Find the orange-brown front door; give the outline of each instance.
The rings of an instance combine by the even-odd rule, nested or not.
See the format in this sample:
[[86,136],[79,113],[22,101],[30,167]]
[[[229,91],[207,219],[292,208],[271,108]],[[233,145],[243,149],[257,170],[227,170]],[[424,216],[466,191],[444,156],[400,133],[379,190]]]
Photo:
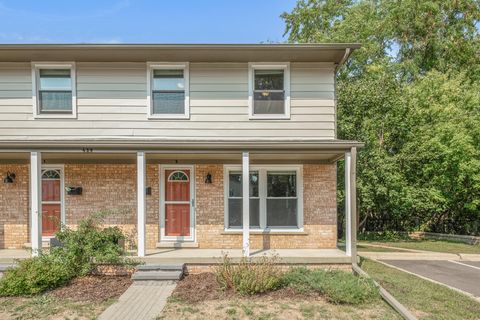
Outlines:
[[186,169],[177,170],[175,169],[165,170],[165,236],[182,237],[190,237],[190,217],[191,211],[190,202],[191,198],[190,189],[190,170]]
[[42,178],[42,236],[52,236],[60,229],[61,219],[61,180],[59,179]]

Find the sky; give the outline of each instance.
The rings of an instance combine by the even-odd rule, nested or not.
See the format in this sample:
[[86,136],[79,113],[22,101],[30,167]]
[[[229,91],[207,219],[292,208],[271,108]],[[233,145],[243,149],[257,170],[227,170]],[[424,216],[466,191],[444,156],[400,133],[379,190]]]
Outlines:
[[241,43],[281,42],[286,40],[284,34],[285,25],[280,16],[284,11],[291,12],[297,0],[142,0],[80,0],[74,1],[62,0],[0,0],[0,44],[35,43]]

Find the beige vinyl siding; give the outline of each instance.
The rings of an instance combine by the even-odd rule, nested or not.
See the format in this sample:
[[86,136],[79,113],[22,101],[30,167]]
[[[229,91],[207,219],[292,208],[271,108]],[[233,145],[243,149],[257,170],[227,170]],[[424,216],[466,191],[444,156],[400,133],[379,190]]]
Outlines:
[[148,108],[146,104],[146,63],[88,63],[76,62],[77,80],[77,119],[34,119],[32,112],[32,100],[31,67],[29,63],[0,63],[0,136],[28,138],[33,137],[56,137],[98,136],[219,137],[307,137],[333,139],[335,132],[334,82],[334,65],[322,63],[291,63],[291,118],[287,120],[248,120],[248,63],[190,63],[190,120],[147,120]]

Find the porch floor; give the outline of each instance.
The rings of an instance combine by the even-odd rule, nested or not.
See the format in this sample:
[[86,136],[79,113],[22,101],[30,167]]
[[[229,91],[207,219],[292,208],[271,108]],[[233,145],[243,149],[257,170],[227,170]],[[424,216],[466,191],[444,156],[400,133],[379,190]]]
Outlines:
[[[163,249],[147,250],[147,255],[143,258],[138,258],[147,263],[176,263],[199,264],[214,264],[220,262],[225,253],[235,262],[240,260],[242,256],[242,249],[214,249],[182,248],[177,249],[173,248],[165,248]],[[338,249],[254,249],[249,253],[253,259],[263,256],[268,256],[277,255],[279,263],[298,264],[346,264],[351,263],[351,258],[346,255],[345,252]]]
[[[171,248],[163,248],[161,249],[147,250],[147,255],[142,258],[135,257],[135,252],[131,252],[132,256],[141,261],[148,263],[176,263],[199,264],[212,264],[219,263],[223,255],[226,254],[235,262],[240,260],[242,256],[242,249],[213,249],[183,248],[179,249]],[[270,256],[275,255],[279,258],[279,263],[292,264],[347,264],[351,263],[351,258],[345,254],[345,252],[338,249],[253,249],[250,256],[254,259],[265,255]],[[31,256],[30,250],[20,249],[2,249],[0,252],[0,264],[9,264],[15,262],[15,260],[27,258]]]

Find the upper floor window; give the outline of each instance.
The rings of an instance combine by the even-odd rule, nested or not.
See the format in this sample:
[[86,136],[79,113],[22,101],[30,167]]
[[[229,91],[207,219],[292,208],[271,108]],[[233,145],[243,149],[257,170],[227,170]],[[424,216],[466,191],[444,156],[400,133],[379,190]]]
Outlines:
[[148,96],[149,118],[180,118],[182,119],[189,118],[189,78],[188,63],[178,64],[156,64],[148,63]]
[[276,65],[270,64],[251,63],[249,66],[249,115],[251,119],[286,119],[290,118],[290,72],[288,63]]
[[74,63],[64,64],[44,64],[34,63],[32,66],[32,80],[33,85],[32,92],[35,117],[55,118],[58,117],[76,117],[75,71]]

